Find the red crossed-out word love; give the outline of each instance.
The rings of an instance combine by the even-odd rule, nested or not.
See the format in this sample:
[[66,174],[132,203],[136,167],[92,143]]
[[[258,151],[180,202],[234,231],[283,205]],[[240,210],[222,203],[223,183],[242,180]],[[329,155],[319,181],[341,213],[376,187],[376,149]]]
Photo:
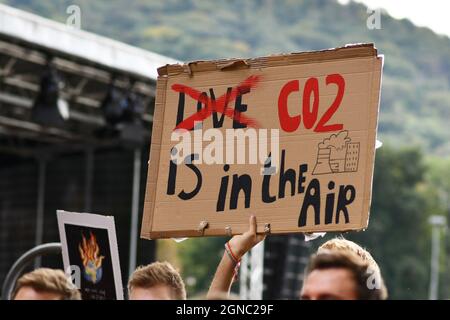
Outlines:
[[250,91],[251,88],[255,88],[260,80],[260,76],[252,75],[231,90],[231,91],[224,94],[217,99],[212,99],[203,94],[199,91],[188,86],[180,84],[173,84],[171,88],[176,92],[183,93],[203,104],[205,107],[178,124],[174,130],[181,129],[191,130],[194,126],[195,122],[202,122],[213,114],[213,112],[218,112],[248,127],[258,128],[259,126],[257,121],[244,115],[240,112],[232,108],[228,108],[228,104],[233,101],[239,96]]

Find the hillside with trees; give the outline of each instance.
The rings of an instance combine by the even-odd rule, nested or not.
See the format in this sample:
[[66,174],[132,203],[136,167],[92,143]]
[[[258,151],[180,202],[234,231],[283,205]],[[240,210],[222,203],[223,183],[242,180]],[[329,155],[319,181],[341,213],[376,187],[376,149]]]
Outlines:
[[81,7],[81,28],[184,61],[231,57],[245,57],[337,47],[348,43],[373,42],[385,58],[379,131],[380,139],[395,147],[403,145],[417,146],[429,153],[441,156],[450,156],[450,128],[447,124],[450,114],[450,41],[448,37],[437,35],[428,29],[415,27],[409,20],[396,20],[383,13],[381,17],[381,29],[368,30],[366,21],[370,14],[364,5],[351,2],[344,6],[333,0],[282,0],[212,1],[190,0],[150,1],[140,0],[112,1],[63,0],[53,1],[1,0],[1,2],[65,23],[67,17],[66,8],[73,3]]

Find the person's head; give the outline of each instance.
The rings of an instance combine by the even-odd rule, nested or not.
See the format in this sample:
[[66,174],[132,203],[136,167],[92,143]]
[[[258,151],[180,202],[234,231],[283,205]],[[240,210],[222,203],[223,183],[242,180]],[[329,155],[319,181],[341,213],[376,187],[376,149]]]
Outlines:
[[321,250],[321,252],[316,254],[311,257],[310,262],[306,270],[303,286],[301,294],[301,299],[308,300],[381,300],[386,298],[385,288],[382,282],[374,283],[371,278],[374,273],[369,271],[371,266],[368,261],[364,261],[360,257],[349,251],[341,251]]
[[14,300],[81,300],[81,296],[79,291],[73,283],[68,279],[63,271],[46,268],[40,268],[23,275],[17,282],[12,296]]
[[369,252],[356,243],[352,241],[345,239],[341,237],[337,237],[332,239],[325,242],[318,248],[317,253],[320,253],[327,250],[334,251],[343,251],[352,252],[361,258],[363,261],[367,261],[373,268],[379,271],[380,269],[378,265],[375,260]]
[[388,295],[388,292],[381,274],[381,270],[379,266],[375,260],[369,252],[356,243],[352,241],[345,239],[342,237],[337,237],[332,239],[325,242],[318,248],[317,253],[330,250],[330,251],[349,252],[356,254],[360,258],[364,261],[368,263],[370,267],[369,271],[380,285],[382,292],[382,300],[387,299]]
[[129,300],[185,300],[186,296],[185,285],[180,275],[170,263],[166,262],[156,262],[149,265],[138,267],[131,276],[128,283]]

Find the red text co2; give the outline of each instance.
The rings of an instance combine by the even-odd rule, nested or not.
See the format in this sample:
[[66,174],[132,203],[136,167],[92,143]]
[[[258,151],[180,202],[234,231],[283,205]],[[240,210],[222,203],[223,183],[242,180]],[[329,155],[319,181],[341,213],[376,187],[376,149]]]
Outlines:
[[301,100],[300,110],[294,115],[289,114],[288,109],[288,98],[293,94],[300,93],[300,80],[292,80],[288,82],[281,88],[278,100],[278,113],[281,129],[286,132],[293,132],[299,129],[301,122],[306,129],[311,129],[315,132],[326,132],[343,130],[343,123],[332,123],[332,118],[341,105],[345,89],[345,81],[341,74],[330,74],[325,77],[325,84],[337,86],[337,91],[334,100],[324,113],[319,116],[319,104],[320,100],[319,87],[319,81],[316,77],[311,77],[307,79],[303,88],[303,94]]

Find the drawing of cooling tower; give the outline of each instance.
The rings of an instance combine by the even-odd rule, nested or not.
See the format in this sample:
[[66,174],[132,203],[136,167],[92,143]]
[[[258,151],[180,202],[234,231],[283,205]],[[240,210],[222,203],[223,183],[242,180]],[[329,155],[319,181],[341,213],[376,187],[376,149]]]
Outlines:
[[313,171],[313,174],[317,175],[318,174],[326,174],[331,173],[333,172],[330,166],[330,162],[331,148],[327,147],[329,148],[319,148],[318,150],[317,161],[315,167]]
[[351,142],[351,138],[348,137],[348,131],[342,131],[337,134],[333,134],[329,137],[324,139],[318,146],[317,162],[313,171],[314,175],[335,173],[356,172],[358,169],[360,146],[359,142],[355,143]]

